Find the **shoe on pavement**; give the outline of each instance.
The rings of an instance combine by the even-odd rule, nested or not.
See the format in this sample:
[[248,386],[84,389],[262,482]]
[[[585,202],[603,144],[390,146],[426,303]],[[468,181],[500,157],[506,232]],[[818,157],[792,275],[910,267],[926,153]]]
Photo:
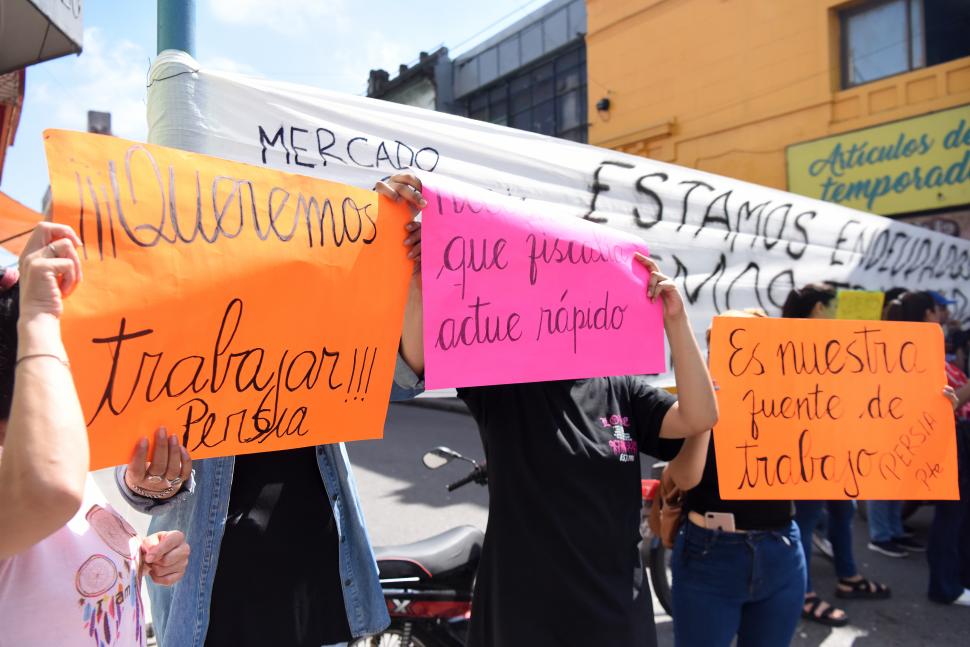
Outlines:
[[909,553],[895,542],[896,541],[872,541],[868,544],[868,548],[873,551],[877,552],[889,557],[898,558],[908,557]]
[[897,537],[891,541],[904,550],[914,552],[926,552],[927,550],[926,546],[922,543],[911,538],[903,537]]
[[951,604],[962,606],[970,607],[970,589],[964,589],[963,593],[955,600]]
[[814,548],[822,555],[829,559],[834,559],[834,553],[832,545],[830,541],[816,532],[817,533],[813,533],[812,540]]

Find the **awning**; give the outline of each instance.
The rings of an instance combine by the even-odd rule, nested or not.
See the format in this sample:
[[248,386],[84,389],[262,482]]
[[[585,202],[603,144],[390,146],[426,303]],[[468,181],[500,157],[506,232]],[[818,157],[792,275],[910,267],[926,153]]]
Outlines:
[[11,71],[68,54],[81,52],[83,40],[82,0],[0,0],[0,74]]

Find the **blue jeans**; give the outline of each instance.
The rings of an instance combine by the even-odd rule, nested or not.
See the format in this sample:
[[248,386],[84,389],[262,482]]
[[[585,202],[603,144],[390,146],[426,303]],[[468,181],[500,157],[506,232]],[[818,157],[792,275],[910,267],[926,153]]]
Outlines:
[[928,596],[932,600],[943,603],[950,603],[962,594],[964,588],[970,588],[970,422],[960,420],[957,426],[957,452],[959,476],[960,501],[937,501],[933,522],[930,529],[927,551],[930,572]]
[[728,647],[736,635],[738,647],[775,647],[790,644],[800,618],[805,588],[806,567],[797,526],[793,522],[787,531],[768,532],[728,533],[703,529],[685,520],[675,543],[672,558],[673,623],[676,647]]
[[903,536],[904,532],[902,522],[902,501],[868,501],[868,518],[870,541],[875,542],[886,542]]
[[[849,578],[857,575],[857,569],[854,561],[852,523],[855,507],[853,501],[797,501],[795,519],[800,532],[806,564],[810,564],[812,552],[812,536],[826,509],[828,513],[827,526],[827,536],[832,545],[833,555],[836,573],[838,578]],[[809,569],[806,584],[806,592],[814,592]]]

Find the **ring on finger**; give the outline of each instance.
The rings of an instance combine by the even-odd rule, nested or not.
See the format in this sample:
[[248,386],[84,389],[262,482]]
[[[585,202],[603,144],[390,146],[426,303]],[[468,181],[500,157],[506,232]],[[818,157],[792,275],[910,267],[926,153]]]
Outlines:
[[178,477],[176,477],[172,479],[168,479],[169,484],[172,486],[176,486],[180,485],[183,481],[183,479],[182,478],[177,476]]
[[164,480],[163,475],[146,474],[145,479],[146,482],[160,482]]
[[58,255],[56,249],[53,244],[54,243],[51,243],[46,246],[46,248],[50,253],[52,258],[58,258]]

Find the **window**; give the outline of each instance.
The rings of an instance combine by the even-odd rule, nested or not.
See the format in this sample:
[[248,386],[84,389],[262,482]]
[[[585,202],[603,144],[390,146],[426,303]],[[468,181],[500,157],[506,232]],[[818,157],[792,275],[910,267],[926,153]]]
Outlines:
[[463,101],[466,115],[472,118],[580,142],[587,142],[587,98],[585,56],[585,46],[579,45],[538,62],[467,96]]
[[846,88],[916,69],[941,63],[970,55],[970,3],[966,0],[882,0],[866,3],[841,12],[842,44],[842,85]]

